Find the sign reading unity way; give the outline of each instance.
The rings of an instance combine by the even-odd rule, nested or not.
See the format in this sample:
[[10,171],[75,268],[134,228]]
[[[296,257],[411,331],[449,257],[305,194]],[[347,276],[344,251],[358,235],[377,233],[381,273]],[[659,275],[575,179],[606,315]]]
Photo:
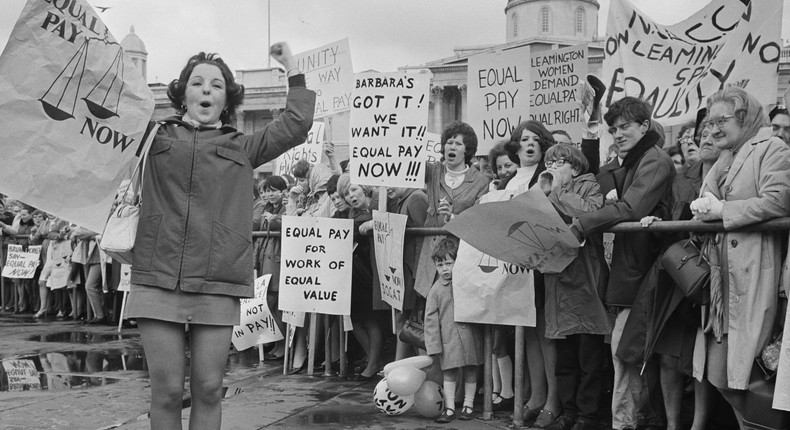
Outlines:
[[701,10],[682,22],[669,26],[656,23],[627,0],[612,0],[609,7],[602,80],[608,88],[604,102],[606,106],[625,96],[642,97],[653,105],[653,118],[668,126],[695,119],[697,110],[705,106],[706,98],[727,84],[748,79],[745,89],[766,104],[776,103],[777,67],[781,53],[782,0],[740,1],[712,0]]
[[520,122],[529,119],[530,107],[530,50],[529,46],[514,49],[474,55],[469,58],[467,77],[468,94],[467,101],[469,123],[476,131],[478,138],[477,155],[487,155],[492,147],[500,140],[509,139],[512,132]]
[[336,315],[350,315],[351,267],[353,244],[353,220],[307,217],[284,216],[282,220],[282,234],[279,308],[285,311],[311,312]]
[[381,299],[396,309],[402,311],[404,298],[404,282],[403,255],[405,230],[408,216],[404,215],[373,210],[373,231],[376,262],[381,291]]
[[286,175],[291,175],[291,169],[296,162],[301,159],[305,159],[313,165],[320,163],[322,158],[324,135],[325,126],[323,122],[314,122],[309,132],[305,143],[289,150],[278,157],[275,161],[275,175],[281,176]]
[[[94,231],[102,230],[119,184],[130,171],[130,166],[141,147],[141,139],[154,108],[153,97],[138,68],[124,60],[124,51],[87,1],[55,2],[30,0],[24,8],[0,57],[0,119],[4,125],[4,135],[0,143],[0,192],[52,213]],[[46,166],[46,174],[42,174],[42,166]]]
[[37,268],[39,264],[39,260],[42,246],[29,246],[27,251],[24,250],[22,245],[9,244],[6,261],[2,271],[2,276],[8,278],[31,279],[34,277]]
[[343,39],[294,56],[299,69],[305,76],[307,87],[316,92],[316,103],[314,117],[319,118],[345,111],[350,109],[351,90],[354,82],[352,63],[348,39]]
[[232,342],[235,348],[240,351],[247,349],[257,344],[263,344],[277,341],[283,339],[283,335],[280,331],[268,307],[266,299],[268,289],[271,278],[271,273],[255,279],[255,297],[250,299],[241,299],[240,305],[241,313],[240,325],[234,326],[233,331]]
[[426,158],[425,143],[429,102],[428,97],[429,79],[423,74],[366,72],[355,74],[355,84],[352,94],[352,107],[350,117],[349,165],[352,183],[361,185],[418,188],[423,187],[425,174],[424,166]]
[[575,46],[532,54],[531,62],[530,105],[530,119],[539,121],[551,130],[560,129],[569,133],[575,142],[581,142],[584,120],[580,103],[579,83],[584,82],[588,69],[588,55],[587,44]]
[[[467,322],[534,327],[536,323],[534,280],[533,273],[527,268],[497,259],[479,250],[462,240],[459,246],[456,262],[453,269],[453,295],[455,299],[455,320]],[[489,192],[481,198],[481,206],[494,202],[511,200],[515,192],[502,190]]]

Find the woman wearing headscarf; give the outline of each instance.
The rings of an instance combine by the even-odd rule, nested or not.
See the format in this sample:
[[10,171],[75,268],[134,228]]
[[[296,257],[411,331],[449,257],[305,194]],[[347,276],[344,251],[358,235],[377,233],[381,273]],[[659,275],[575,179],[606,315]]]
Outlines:
[[724,396],[733,407],[739,422],[743,426],[744,401],[754,360],[770,340],[775,321],[780,292],[781,246],[782,235],[777,232],[731,232],[735,229],[790,214],[790,150],[778,137],[772,137],[762,103],[741,88],[727,87],[708,98],[709,121],[714,144],[723,151],[703,182],[700,198],[691,203],[692,214],[704,221],[723,220],[725,232],[717,235],[716,244],[708,252],[711,269],[711,300],[709,314],[705,323],[705,343],[695,349],[695,377],[705,373],[707,378]]

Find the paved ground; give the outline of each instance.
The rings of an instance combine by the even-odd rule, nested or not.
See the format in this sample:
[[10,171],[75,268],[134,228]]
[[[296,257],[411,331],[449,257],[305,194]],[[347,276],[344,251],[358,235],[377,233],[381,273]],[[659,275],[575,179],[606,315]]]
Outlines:
[[[0,312],[0,360],[7,364],[14,360],[27,360],[38,368],[42,389],[23,391],[9,391],[8,374],[0,370],[0,429],[149,429],[147,415],[150,387],[138,330],[124,328],[120,334],[114,327],[85,325],[68,321],[36,320],[29,315],[20,316]],[[259,363],[256,349],[230,355],[224,384],[227,388],[223,405],[223,429],[297,428],[444,429],[483,429],[508,428],[507,412],[491,421],[476,420],[442,425],[420,416],[412,410],[400,416],[391,417],[377,412],[371,399],[375,383],[348,382],[335,377],[313,377],[304,375],[282,376],[282,362]],[[190,412],[189,399],[185,399],[183,413],[184,429]]]

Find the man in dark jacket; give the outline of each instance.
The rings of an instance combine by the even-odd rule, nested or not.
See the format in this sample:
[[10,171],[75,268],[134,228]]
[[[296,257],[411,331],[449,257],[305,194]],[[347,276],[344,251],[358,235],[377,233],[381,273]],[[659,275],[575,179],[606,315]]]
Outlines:
[[[600,169],[598,179],[607,202],[600,210],[584,214],[574,220],[571,230],[580,238],[603,231],[620,222],[637,221],[646,216],[653,215],[668,219],[671,206],[671,184],[675,171],[672,160],[657,144],[662,137],[650,127],[651,107],[647,102],[631,97],[625,97],[611,105],[604,117],[618,149],[618,158]],[[629,311],[643,278],[658,256],[660,245],[658,238],[649,233],[615,233],[611,270],[605,298],[606,304],[617,310],[617,317],[612,334],[613,363],[615,376],[612,406],[612,428],[617,429],[636,429],[640,406],[646,398],[639,369],[617,359],[615,355]],[[638,424],[656,424],[651,421]]]

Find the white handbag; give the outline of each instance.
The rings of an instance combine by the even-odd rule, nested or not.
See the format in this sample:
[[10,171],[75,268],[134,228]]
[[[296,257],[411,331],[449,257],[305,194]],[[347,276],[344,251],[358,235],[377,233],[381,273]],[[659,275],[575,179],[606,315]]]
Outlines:
[[131,265],[133,260],[133,249],[136,236],[142,197],[142,186],[148,152],[161,123],[157,122],[150,131],[145,142],[141,156],[129,180],[124,180],[119,187],[120,200],[114,205],[103,231],[99,245],[105,253],[118,262]]

